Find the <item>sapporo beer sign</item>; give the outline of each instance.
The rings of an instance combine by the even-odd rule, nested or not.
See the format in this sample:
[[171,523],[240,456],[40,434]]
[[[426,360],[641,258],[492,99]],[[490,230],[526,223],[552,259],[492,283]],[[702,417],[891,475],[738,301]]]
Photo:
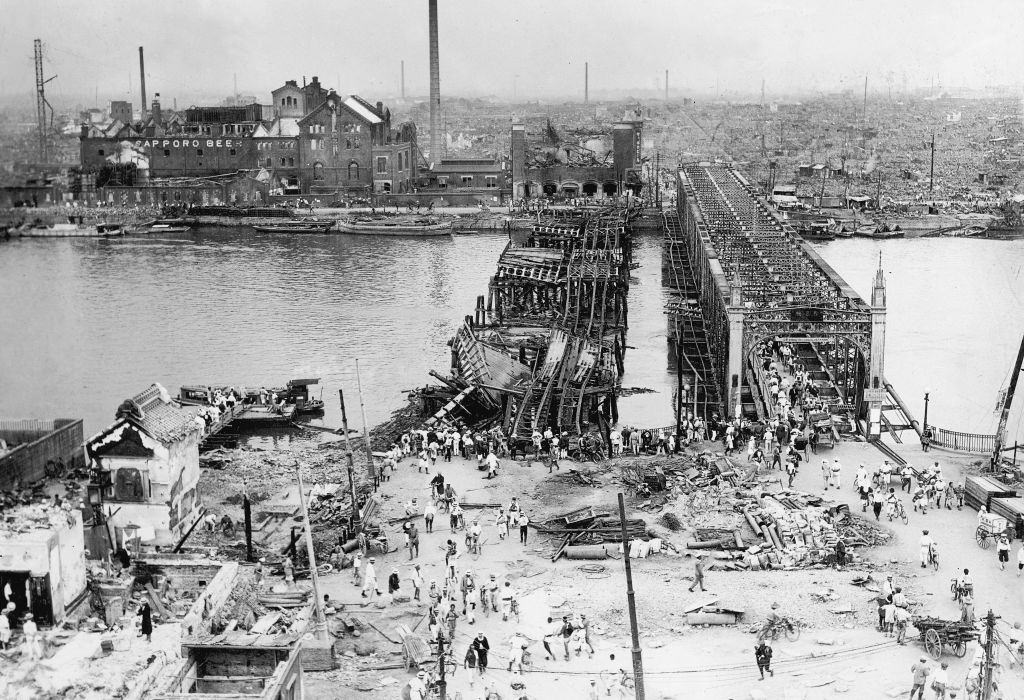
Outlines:
[[233,148],[241,145],[241,139],[206,139],[172,138],[166,138],[164,139],[145,139],[133,141],[136,148],[211,148]]

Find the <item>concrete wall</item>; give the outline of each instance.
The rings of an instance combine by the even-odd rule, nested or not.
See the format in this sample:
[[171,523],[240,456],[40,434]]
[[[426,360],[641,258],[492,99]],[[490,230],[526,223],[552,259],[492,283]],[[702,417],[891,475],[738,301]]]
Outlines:
[[59,623],[64,617],[65,607],[74,601],[86,589],[86,567],[84,555],[85,548],[81,514],[77,511],[70,511],[71,524],[62,527],[17,534],[0,539],[0,570],[20,572],[26,571],[33,577],[49,576],[53,619]]

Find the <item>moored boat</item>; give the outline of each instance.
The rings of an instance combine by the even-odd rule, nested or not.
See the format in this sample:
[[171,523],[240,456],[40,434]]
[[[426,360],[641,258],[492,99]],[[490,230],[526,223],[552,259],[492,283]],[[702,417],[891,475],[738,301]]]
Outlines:
[[269,233],[324,233],[331,229],[334,225],[332,221],[308,220],[293,220],[256,225],[252,226],[257,231]]
[[433,219],[351,219],[347,220],[343,219],[338,221],[337,225],[340,232],[353,234],[370,235],[434,236],[444,236],[451,235],[452,229],[452,222],[439,222]]
[[11,236],[50,238],[96,238],[119,237],[124,236],[127,232],[123,225],[114,223],[103,223],[96,225],[83,225],[68,223],[59,223],[48,227],[44,226],[37,226],[29,228],[16,229],[11,232]]
[[134,235],[162,234],[173,233],[183,233],[191,230],[191,226],[178,223],[174,223],[158,220],[154,220],[142,224],[136,227],[131,228],[129,232]]

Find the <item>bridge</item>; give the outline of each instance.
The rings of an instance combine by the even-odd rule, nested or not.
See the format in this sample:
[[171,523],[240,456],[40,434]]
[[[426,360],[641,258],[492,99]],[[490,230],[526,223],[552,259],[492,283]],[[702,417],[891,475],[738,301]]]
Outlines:
[[[833,415],[846,415],[870,436],[919,426],[890,396],[883,374],[885,331],[885,284],[880,262],[869,303],[865,301],[791,228],[736,169],[727,165],[702,163],[684,166],[677,174],[677,211],[665,217],[666,241],[663,264],[665,286],[672,292],[668,306],[670,351],[673,363],[680,369],[681,404],[697,414],[766,418],[774,414],[757,349],[766,340],[792,344]],[[899,418],[889,418],[885,411],[898,410]]]

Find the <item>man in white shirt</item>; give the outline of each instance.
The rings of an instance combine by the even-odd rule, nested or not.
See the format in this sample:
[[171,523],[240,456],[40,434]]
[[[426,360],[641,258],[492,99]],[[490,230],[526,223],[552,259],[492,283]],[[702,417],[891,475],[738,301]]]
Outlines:
[[416,677],[412,679],[408,682],[411,700],[424,700],[427,692],[425,678],[426,680],[426,671],[419,671]]
[[374,591],[377,595],[381,595],[378,585],[375,569],[375,558],[371,557],[364,568],[364,579],[361,593],[362,597],[369,597],[369,591]]
[[919,541],[920,550],[921,568],[926,568],[930,560],[931,547],[933,543],[933,539],[929,535],[929,530],[923,530],[923,533]]
[[936,698],[946,698],[946,687],[948,683],[947,662],[942,662],[940,668],[933,671],[930,677],[930,685],[935,694]]
[[490,479],[497,476],[497,470],[499,465],[499,461],[493,452],[489,452],[486,459],[487,471],[487,478]]

